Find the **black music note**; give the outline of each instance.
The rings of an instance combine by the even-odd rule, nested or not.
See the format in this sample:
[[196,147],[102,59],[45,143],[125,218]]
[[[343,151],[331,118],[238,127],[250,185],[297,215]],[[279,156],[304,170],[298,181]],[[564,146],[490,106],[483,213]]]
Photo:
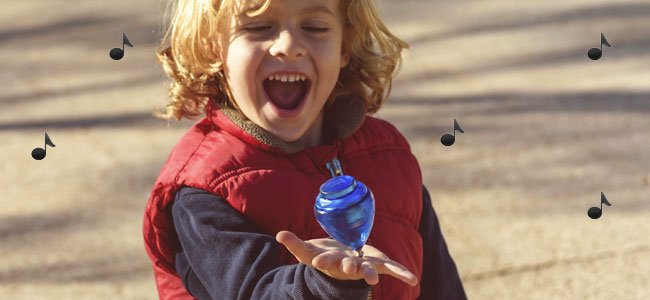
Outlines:
[[31,151],[31,156],[36,160],[41,160],[45,158],[47,145],[52,146],[50,147],[55,147],[55,146],[49,137],[47,133],[45,133],[45,148],[34,148],[32,152]]
[[110,50],[109,56],[114,60],[119,60],[123,58],[125,52],[124,51],[124,45],[128,45],[129,47],[133,47],[132,43],[129,41],[125,33],[123,33],[123,44],[121,49],[119,48],[114,48]]
[[596,48],[591,48],[588,52],[588,57],[593,60],[598,60],[602,55],[602,46],[605,45],[608,47],[612,47],[606,39],[603,33],[601,31],[601,40],[600,49]]
[[441,138],[440,140],[442,144],[446,146],[450,146],[454,144],[455,140],[455,132],[458,131],[462,133],[464,133],[464,131],[460,126],[456,119],[454,119],[454,128],[453,135],[451,134],[444,134]]
[[591,207],[588,211],[588,216],[593,219],[597,219],[601,217],[602,213],[602,205],[605,204],[608,206],[612,206],[611,205],[608,201],[603,192],[601,190],[601,203],[600,208],[596,207]]

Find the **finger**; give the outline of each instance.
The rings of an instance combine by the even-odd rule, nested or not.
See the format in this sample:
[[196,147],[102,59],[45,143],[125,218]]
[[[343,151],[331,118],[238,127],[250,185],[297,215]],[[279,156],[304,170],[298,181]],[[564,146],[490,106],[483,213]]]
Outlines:
[[335,251],[331,250],[330,251],[326,251],[317,255],[313,258],[311,262],[313,266],[317,268],[322,270],[326,270],[332,268],[337,262],[341,260],[340,254]]
[[281,243],[301,262],[306,264],[311,261],[316,254],[312,246],[299,238],[293,233],[289,231],[280,231],[276,236],[276,240]]
[[364,261],[361,265],[361,270],[363,274],[365,280],[369,285],[373,285],[377,284],[379,279],[378,276],[377,270],[374,268],[373,264],[367,261]]
[[345,257],[341,262],[341,269],[345,274],[352,275],[357,273],[358,271],[356,259],[351,257]]
[[412,286],[416,286],[418,282],[417,277],[405,267],[397,262],[390,260],[383,260],[379,261],[374,261],[376,267],[379,274],[385,274],[397,278],[406,283]]

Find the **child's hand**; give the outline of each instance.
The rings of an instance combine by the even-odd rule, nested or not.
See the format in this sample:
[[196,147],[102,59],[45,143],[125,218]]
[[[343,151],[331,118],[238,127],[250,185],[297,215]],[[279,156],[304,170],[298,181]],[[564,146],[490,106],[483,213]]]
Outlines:
[[341,280],[353,280],[364,279],[370,285],[374,285],[378,283],[378,274],[384,274],[389,275],[399,279],[412,286],[416,285],[418,281],[415,275],[400,264],[390,259],[379,250],[369,245],[365,245],[362,249],[364,253],[364,257],[359,257],[352,251],[335,240],[326,238],[303,241],[290,231],[280,231],[276,236],[276,240],[285,245],[288,250],[296,257],[299,262],[315,268],[333,278]]

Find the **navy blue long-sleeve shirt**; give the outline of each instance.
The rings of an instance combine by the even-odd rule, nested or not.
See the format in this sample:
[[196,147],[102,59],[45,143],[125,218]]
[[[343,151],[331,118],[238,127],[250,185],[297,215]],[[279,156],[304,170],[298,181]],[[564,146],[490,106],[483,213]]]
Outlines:
[[[177,194],[172,209],[172,217],[182,248],[176,255],[176,269],[184,285],[193,296],[199,299],[364,299],[372,287],[363,280],[340,280],[334,279],[305,264],[282,265],[278,259],[280,249],[285,246],[278,243],[273,236],[262,234],[257,226],[219,197],[202,190],[183,186]],[[455,264],[450,256],[445,242],[427,190],[423,186],[423,210],[419,230],[423,240],[424,255],[420,299],[461,300],[466,298]]]

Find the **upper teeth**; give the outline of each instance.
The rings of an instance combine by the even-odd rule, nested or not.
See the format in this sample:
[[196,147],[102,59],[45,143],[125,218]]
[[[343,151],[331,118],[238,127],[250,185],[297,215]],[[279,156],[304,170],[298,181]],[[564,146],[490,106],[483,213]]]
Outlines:
[[282,75],[272,75],[268,77],[268,80],[279,80],[282,82],[292,82],[300,80],[300,81],[304,81],[306,78],[306,77],[302,75],[292,74],[288,75],[284,74]]

